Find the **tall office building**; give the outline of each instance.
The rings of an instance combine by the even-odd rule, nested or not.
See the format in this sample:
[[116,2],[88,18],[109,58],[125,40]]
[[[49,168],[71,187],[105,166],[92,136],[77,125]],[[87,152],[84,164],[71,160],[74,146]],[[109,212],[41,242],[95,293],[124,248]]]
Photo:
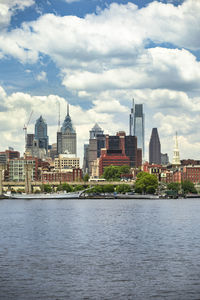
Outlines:
[[149,163],[152,164],[161,164],[161,148],[160,141],[158,133],[157,128],[153,128],[152,131],[150,140],[149,145]]
[[69,114],[69,103],[67,106],[67,116],[66,116],[62,126],[61,129],[61,131],[57,132],[57,153],[60,154],[68,153],[69,154],[75,154],[75,156],[77,152],[76,139],[76,132],[73,126],[71,118]]
[[89,168],[88,157],[89,144],[84,144],[84,150],[83,165],[83,172],[84,174],[88,173]]
[[49,139],[47,133],[47,125],[45,121],[41,115],[37,121],[36,120],[35,129],[35,137],[34,137],[37,142],[38,140],[38,144],[39,148],[42,148],[46,150],[46,153],[48,153],[48,147]]
[[172,165],[177,166],[179,166],[181,164],[180,161],[180,155],[178,145],[177,131],[176,133],[175,140],[175,144],[173,154],[173,158]]
[[126,136],[125,132],[121,131],[116,134],[116,136],[112,136],[106,135],[106,141],[105,148],[101,150],[101,155],[99,161],[99,174],[102,175],[105,167],[111,165],[118,166],[127,165],[131,167],[140,167],[142,164],[142,158],[140,154],[142,150],[137,148],[137,138],[134,136]]
[[97,135],[102,135],[103,133],[103,131],[97,123],[96,123],[92,129],[90,131],[90,139],[93,139],[97,137]]
[[168,165],[169,163],[169,158],[167,153],[163,154],[162,152],[161,154],[161,165]]
[[90,131],[90,135],[89,144],[87,152],[87,153],[88,173],[91,175],[93,161],[100,157],[101,153],[101,149],[105,147],[105,137],[104,132],[97,123],[96,123],[92,129]]
[[129,120],[129,124],[130,134],[132,136],[136,136],[137,138],[137,147],[142,149],[142,157],[144,158],[145,153],[144,140],[145,131],[144,130],[144,117],[143,108],[143,104],[135,104],[133,98],[133,103]]

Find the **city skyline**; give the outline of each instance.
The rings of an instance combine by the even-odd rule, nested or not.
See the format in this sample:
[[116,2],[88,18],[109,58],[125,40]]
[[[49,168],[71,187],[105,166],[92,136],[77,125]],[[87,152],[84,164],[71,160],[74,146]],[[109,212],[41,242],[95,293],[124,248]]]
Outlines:
[[[1,151],[11,146],[23,153],[24,147],[24,135],[23,128],[32,110],[33,114],[27,130],[28,134],[34,131],[35,120],[41,115],[45,118],[49,127],[49,144],[55,143],[58,124],[58,103],[60,103],[60,119],[64,121],[66,102],[70,103],[70,113],[77,133],[78,147],[77,156],[83,157],[83,145],[88,139],[88,132],[96,122],[104,129],[105,133],[113,134],[122,129],[128,134],[129,130],[129,124],[128,117],[131,105],[131,99],[135,99],[136,103],[144,103],[145,121],[145,149],[147,149],[152,127],[158,128],[163,152],[169,154],[171,161],[173,156],[173,136],[178,130],[180,153],[181,158],[199,158],[200,140],[200,135],[197,129],[200,115],[199,81],[200,67],[200,47],[198,38],[200,26],[199,16],[200,12],[200,2],[192,0],[182,1],[150,1],[140,0],[126,1],[122,0],[110,1],[90,1],[86,0],[74,1],[54,1],[40,2],[33,0],[2,0],[0,6],[0,111]],[[147,150],[144,158],[148,158]]]

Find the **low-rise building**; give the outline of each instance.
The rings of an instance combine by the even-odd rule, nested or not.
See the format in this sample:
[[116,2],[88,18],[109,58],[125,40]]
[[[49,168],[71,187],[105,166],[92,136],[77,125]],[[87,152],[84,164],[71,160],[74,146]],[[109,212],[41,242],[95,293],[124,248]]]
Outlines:
[[57,157],[59,158],[55,158],[54,163],[55,170],[64,170],[69,169],[73,170],[74,169],[78,169],[80,166],[80,159],[75,156],[76,155],[68,154],[61,154]]
[[25,181],[26,172],[25,169],[25,165],[31,164],[33,166],[32,170],[32,174],[31,179],[33,180],[37,180],[38,178],[38,162],[37,158],[30,158],[22,159],[23,158],[19,159],[10,160],[8,164],[8,175],[9,181],[15,181],[19,182],[21,181]]
[[79,168],[75,169],[71,170],[73,171],[61,171],[61,172],[53,170],[51,171],[47,171],[47,170],[42,172],[41,180],[43,183],[60,182],[60,183],[69,182],[81,181],[82,177],[82,170]]

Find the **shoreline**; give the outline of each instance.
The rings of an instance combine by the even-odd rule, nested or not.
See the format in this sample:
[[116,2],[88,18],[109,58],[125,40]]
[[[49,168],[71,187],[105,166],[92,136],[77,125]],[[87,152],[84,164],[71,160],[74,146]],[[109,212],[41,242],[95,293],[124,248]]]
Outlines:
[[139,195],[141,194],[135,195],[127,195],[123,194],[115,195],[99,195],[91,196],[71,197],[69,195],[66,197],[55,197],[49,198],[51,197],[46,197],[43,193],[40,198],[38,194],[37,193],[37,197],[35,197],[31,195],[31,197],[27,195],[27,198],[26,196],[22,197],[21,198],[19,194],[17,194],[16,199],[14,194],[13,193],[12,197],[4,195],[0,195],[0,200],[88,200],[86,199],[95,200],[123,200],[121,199],[128,200],[172,200],[181,199],[179,200],[186,199],[200,199],[200,195],[189,195],[185,197],[178,197],[174,198],[164,197],[160,197],[156,195]]

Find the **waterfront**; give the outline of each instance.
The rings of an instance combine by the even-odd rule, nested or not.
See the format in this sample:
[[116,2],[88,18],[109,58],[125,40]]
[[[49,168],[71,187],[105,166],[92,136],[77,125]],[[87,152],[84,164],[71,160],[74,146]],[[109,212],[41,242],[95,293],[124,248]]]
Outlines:
[[199,218],[200,214],[200,199],[179,199],[175,200],[36,200],[0,200],[0,299],[98,299],[200,299],[200,254],[199,250],[200,244],[199,236],[200,232]]

